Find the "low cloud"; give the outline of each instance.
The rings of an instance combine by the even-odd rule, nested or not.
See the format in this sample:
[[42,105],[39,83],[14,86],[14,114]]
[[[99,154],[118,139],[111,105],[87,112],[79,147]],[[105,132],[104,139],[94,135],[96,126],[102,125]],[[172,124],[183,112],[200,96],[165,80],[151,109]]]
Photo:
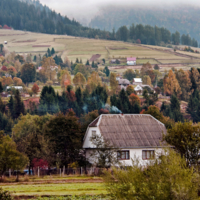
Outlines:
[[72,19],[73,18],[85,24],[89,23],[90,19],[94,16],[99,14],[102,8],[108,6],[121,6],[125,7],[126,6],[130,7],[131,6],[156,7],[163,6],[174,7],[174,5],[185,5],[183,4],[198,6],[200,7],[200,1],[198,0],[190,0],[188,3],[188,0],[168,0],[167,2],[164,0],[122,0],[124,1],[118,0],[55,0],[40,0],[40,2],[44,5],[46,5],[57,12],[59,12],[63,15],[67,15],[68,17]]

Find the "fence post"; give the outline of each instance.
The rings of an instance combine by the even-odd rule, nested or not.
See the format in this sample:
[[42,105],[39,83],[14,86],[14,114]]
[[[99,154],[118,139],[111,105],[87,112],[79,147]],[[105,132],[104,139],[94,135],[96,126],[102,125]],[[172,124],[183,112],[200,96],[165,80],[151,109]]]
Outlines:
[[40,175],[40,170],[38,165],[38,178]]
[[11,177],[11,169],[9,169],[9,177]]
[[60,169],[60,177],[61,175],[61,167]]
[[82,174],[82,166],[81,168],[81,176]]
[[63,177],[65,174],[65,166],[63,166]]

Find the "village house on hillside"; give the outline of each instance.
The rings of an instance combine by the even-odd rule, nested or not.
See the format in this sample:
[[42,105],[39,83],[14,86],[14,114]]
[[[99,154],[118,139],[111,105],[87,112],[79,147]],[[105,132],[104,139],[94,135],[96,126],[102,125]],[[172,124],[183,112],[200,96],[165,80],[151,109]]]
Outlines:
[[148,90],[146,91],[150,91],[155,93],[155,89],[152,87],[148,85],[138,84],[140,85],[137,85],[134,89],[134,90],[137,94],[138,95],[142,95],[145,88],[146,89]]
[[86,158],[89,162],[93,164],[95,163],[94,158],[90,157],[91,153],[95,150],[95,147],[89,139],[96,134],[103,137],[103,139],[109,141],[112,145],[120,150],[118,153],[118,158],[124,165],[128,166],[132,165],[132,159],[137,158],[139,162],[142,166],[146,165],[148,162],[163,152],[164,146],[161,141],[162,139],[162,134],[166,133],[165,125],[150,115],[138,114],[109,114],[105,115],[101,115],[92,122],[88,127],[84,138],[83,147],[86,151]]
[[118,85],[120,86],[120,90],[121,89],[127,90],[125,89],[130,85],[130,81],[126,79],[118,79]]
[[136,57],[127,57],[127,65],[136,65]]
[[143,82],[141,78],[133,78],[133,85],[139,85],[143,84]]

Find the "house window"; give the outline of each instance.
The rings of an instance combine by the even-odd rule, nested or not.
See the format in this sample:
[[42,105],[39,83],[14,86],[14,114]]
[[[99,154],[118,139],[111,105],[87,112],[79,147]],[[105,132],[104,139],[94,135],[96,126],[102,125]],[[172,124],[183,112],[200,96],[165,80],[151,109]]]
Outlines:
[[129,160],[130,158],[130,152],[128,151],[120,151],[116,154],[118,154],[118,160]]
[[92,133],[92,137],[96,136],[96,131],[93,130]]
[[155,155],[155,151],[153,150],[143,150],[142,153],[142,159],[145,160],[154,159]]

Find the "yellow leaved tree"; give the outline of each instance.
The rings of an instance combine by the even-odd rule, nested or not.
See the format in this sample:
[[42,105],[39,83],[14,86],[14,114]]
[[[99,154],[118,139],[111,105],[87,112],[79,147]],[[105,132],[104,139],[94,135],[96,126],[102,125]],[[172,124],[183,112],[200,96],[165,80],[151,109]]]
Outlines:
[[168,75],[165,76],[163,81],[164,89],[165,94],[170,95],[170,96],[175,93],[178,96],[180,96],[182,93],[180,86],[177,79],[176,78],[176,77],[172,70],[170,70],[168,74]]

